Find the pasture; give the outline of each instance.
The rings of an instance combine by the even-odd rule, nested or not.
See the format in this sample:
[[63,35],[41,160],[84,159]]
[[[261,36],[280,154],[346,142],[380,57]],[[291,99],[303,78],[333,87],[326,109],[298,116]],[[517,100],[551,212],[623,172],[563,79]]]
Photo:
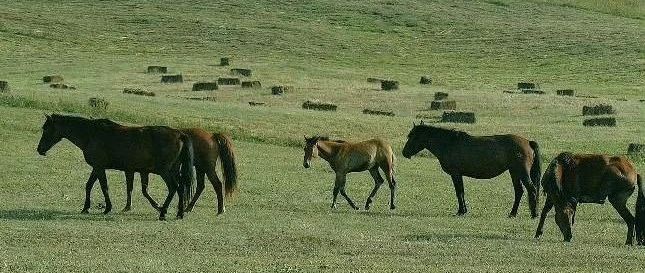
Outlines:
[[[599,271],[639,271],[645,267],[644,247],[624,247],[625,225],[610,205],[580,205],[571,243],[565,243],[550,214],[541,240],[533,240],[537,219],[530,219],[526,193],[516,219],[507,218],[514,197],[509,174],[488,180],[464,179],[469,214],[455,218],[457,204],[450,177],[442,171],[436,159],[427,154],[406,159],[400,154],[407,134],[420,114],[426,122],[479,135],[514,133],[539,142],[544,163],[562,151],[625,154],[630,143],[645,143],[645,81],[643,75],[643,1],[614,1],[605,7],[598,1],[537,0],[533,1],[363,1],[140,1],[0,1],[0,79],[11,87],[0,92],[0,272],[353,272],[374,271],[378,272]],[[95,185],[90,215],[81,215],[85,182],[91,170],[79,150],[68,141],[61,142],[44,157],[35,153],[45,114],[54,112],[105,118],[132,125],[192,126],[232,135],[236,148],[239,173],[239,192],[226,202],[226,213],[216,217],[215,194],[209,184],[193,211],[182,220],[173,220],[177,197],[171,206],[168,222],[157,221],[157,215],[140,193],[139,177],[135,179],[132,212],[121,213],[125,200],[125,179],[122,172],[107,172],[114,212],[101,215],[103,196]],[[376,137],[388,139],[396,155],[397,210],[388,211],[389,188],[382,186],[370,211],[354,211],[340,198],[337,210],[330,210],[334,173],[322,159],[313,160],[311,169],[302,168],[304,137],[318,134],[353,141]],[[439,123],[443,111],[428,110],[436,92],[447,92],[459,111],[476,113],[476,123]],[[616,127],[584,127],[583,106],[610,105],[615,109]],[[368,173],[348,174],[347,192],[361,209],[374,183]],[[195,82],[214,82],[220,77],[262,82],[262,88],[221,85],[215,91],[191,91]],[[183,83],[161,83],[161,74],[147,72],[147,66],[168,66],[168,75],[183,75]],[[538,83],[545,94],[505,93],[525,81]],[[51,88],[41,80],[47,75],[61,75],[74,90]],[[336,111],[303,110],[304,101],[318,101],[337,105]],[[159,202],[166,192],[160,177],[151,176],[151,193]],[[371,77],[399,81],[398,90],[382,91],[380,84],[366,81]],[[394,116],[362,115],[364,108],[392,111]],[[122,93],[125,88],[154,92],[154,97]],[[253,69],[250,77],[230,74],[233,68]],[[645,174],[645,160],[637,156],[633,158],[637,171]],[[271,95],[271,86],[291,86],[283,95]],[[109,102],[105,108],[89,106],[90,97]],[[557,96],[557,89],[574,89],[576,96]],[[432,76],[431,85],[419,85],[419,76]],[[229,57],[230,66],[220,66],[221,57]],[[261,107],[249,107],[250,101],[266,103]],[[627,203],[633,212],[635,195]]]

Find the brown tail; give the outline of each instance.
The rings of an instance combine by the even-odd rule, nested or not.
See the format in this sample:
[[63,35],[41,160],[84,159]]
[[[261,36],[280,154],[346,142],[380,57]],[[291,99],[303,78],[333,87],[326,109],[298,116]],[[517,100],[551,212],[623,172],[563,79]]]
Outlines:
[[533,184],[536,189],[536,198],[539,204],[540,189],[541,181],[541,158],[539,146],[537,142],[533,141],[529,141],[529,146],[533,149],[534,153],[534,157],[530,172],[530,177]]
[[180,172],[180,187],[183,187],[184,191],[184,208],[188,205],[191,200],[193,195],[195,182],[195,178],[193,173],[194,165],[194,154],[192,142],[191,138],[188,135],[182,134],[181,138],[183,142],[182,151],[181,149],[180,156],[181,163]]
[[229,136],[222,134],[215,133],[217,134],[213,134],[213,139],[218,143],[219,147],[219,155],[221,163],[224,176],[225,192],[227,196],[231,196],[237,188],[237,170],[233,145],[232,141]]
[[635,219],[636,239],[638,245],[645,245],[645,190],[642,184],[641,176],[640,173],[637,177],[637,182],[638,190],[635,209]]

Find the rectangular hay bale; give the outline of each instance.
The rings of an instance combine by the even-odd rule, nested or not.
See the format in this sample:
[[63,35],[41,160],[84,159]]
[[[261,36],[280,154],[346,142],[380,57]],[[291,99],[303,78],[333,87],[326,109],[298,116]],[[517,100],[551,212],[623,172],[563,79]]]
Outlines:
[[325,103],[314,101],[308,101],[310,100],[303,102],[302,107],[304,109],[316,110],[323,111],[336,111],[338,106],[330,103]]
[[161,83],[183,83],[183,76],[180,74],[176,75],[163,75],[161,78]]
[[215,82],[197,82],[193,84],[192,91],[210,91],[217,90],[218,88],[218,84]]
[[616,125],[616,119],[613,117],[602,117],[598,118],[593,118],[587,119],[583,121],[583,126],[598,126],[615,127]]
[[235,68],[230,70],[233,75],[240,75],[248,77],[251,77],[252,75],[252,70],[250,69]]
[[129,94],[147,96],[153,96],[157,95],[153,92],[147,91],[141,89],[135,88],[124,88],[123,93],[125,94]]
[[598,115],[613,114],[616,112],[615,111],[611,105],[603,104],[597,104],[599,105],[589,106],[583,106],[582,113],[584,115]]
[[10,90],[9,85],[10,84],[6,81],[0,81],[0,92],[7,91],[9,91]]
[[456,108],[456,101],[452,100],[434,100],[436,101],[432,101],[431,104],[430,109],[433,110],[455,110]]
[[238,78],[218,78],[217,80],[217,84],[222,85],[240,85],[241,83],[240,79]]
[[242,82],[241,83],[241,87],[244,88],[261,88],[262,86],[260,81],[244,81]]
[[64,80],[62,76],[58,75],[50,75],[48,76],[44,76],[43,79],[43,83],[51,83],[62,82]]
[[449,94],[444,92],[435,92],[434,95],[434,100],[442,100],[447,98]]
[[556,90],[557,95],[564,96],[575,96],[575,93],[573,89],[562,89],[560,90]]
[[168,68],[164,66],[148,66],[147,69],[147,73],[168,73]]
[[363,114],[376,115],[391,116],[395,116],[395,113],[394,113],[390,111],[385,111],[368,109],[364,109],[362,112]]

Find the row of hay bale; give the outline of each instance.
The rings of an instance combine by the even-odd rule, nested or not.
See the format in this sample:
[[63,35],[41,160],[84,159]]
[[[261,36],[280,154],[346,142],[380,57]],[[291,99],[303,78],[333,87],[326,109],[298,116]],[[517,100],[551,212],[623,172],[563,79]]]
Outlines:
[[149,91],[147,91],[137,88],[124,88],[123,93],[125,94],[129,94],[145,96],[153,96],[157,95],[153,92]]
[[[387,79],[383,79],[371,77],[367,77],[367,82],[372,83],[379,83],[380,85],[381,90],[388,91],[394,90],[398,90],[399,88],[399,82],[395,80]],[[428,85],[433,83],[432,78],[429,76],[421,76],[419,83],[423,85]]]
[[307,100],[302,104],[302,108],[305,109],[315,110],[324,111],[336,111],[338,106],[334,104],[321,102],[317,101],[313,101]]
[[[611,115],[615,114],[616,112],[613,106],[605,104],[597,104],[599,105],[587,106],[583,106],[582,111],[583,116]],[[583,126],[597,126],[616,127],[616,119],[612,115],[608,117],[598,117],[588,118],[583,121]]]

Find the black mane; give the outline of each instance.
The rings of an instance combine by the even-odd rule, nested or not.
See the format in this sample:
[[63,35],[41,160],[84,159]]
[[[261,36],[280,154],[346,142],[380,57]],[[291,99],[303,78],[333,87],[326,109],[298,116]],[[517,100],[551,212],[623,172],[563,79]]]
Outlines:
[[78,124],[85,124],[88,126],[104,126],[111,127],[120,126],[120,124],[108,119],[90,119],[78,116],[65,115],[57,114],[52,114],[51,116],[52,120]]
[[428,135],[432,138],[448,141],[452,141],[463,140],[467,139],[471,137],[471,135],[465,132],[459,130],[453,129],[449,129],[427,125],[418,125],[414,128]]

